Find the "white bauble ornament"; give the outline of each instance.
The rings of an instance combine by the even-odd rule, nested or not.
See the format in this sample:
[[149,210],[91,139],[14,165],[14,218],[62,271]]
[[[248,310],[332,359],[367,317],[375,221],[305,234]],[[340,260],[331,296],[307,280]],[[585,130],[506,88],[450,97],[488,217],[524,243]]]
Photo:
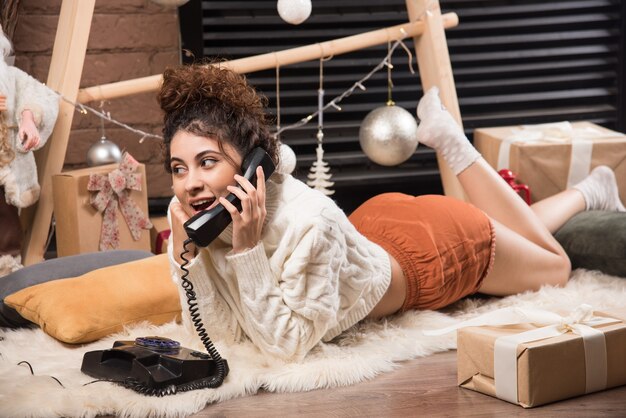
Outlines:
[[375,163],[386,166],[392,166],[400,164],[410,158],[418,147],[417,130],[417,122],[413,115],[403,108],[393,105],[388,105],[373,110],[364,118],[359,131],[359,139],[361,147],[366,155]]
[[295,169],[297,160],[296,155],[292,148],[285,144],[281,142],[279,151],[280,153],[280,161],[278,166],[277,171],[282,174],[291,174]]
[[87,153],[86,160],[88,166],[96,166],[108,164],[117,163],[121,161],[122,154],[120,148],[114,143],[110,141],[105,137],[103,136],[100,140],[90,147]]
[[312,8],[311,0],[278,0],[277,5],[277,9],[280,16],[285,22],[295,25],[297,25],[305,21],[310,16]]

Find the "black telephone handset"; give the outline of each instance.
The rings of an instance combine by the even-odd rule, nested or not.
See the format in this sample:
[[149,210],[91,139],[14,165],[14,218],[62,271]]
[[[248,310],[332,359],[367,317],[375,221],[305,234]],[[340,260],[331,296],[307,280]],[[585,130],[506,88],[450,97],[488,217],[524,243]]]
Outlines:
[[[189,237],[184,243],[185,250],[181,256],[184,261],[180,268],[185,272],[181,278],[181,285],[186,293],[191,319],[207,351],[203,353],[182,347],[176,341],[161,337],[153,336],[138,338],[134,341],[116,341],[111,349],[93,351],[85,353],[81,369],[84,373],[103,380],[115,382],[145,395],[160,396],[169,395],[190,390],[206,388],[215,388],[221,385],[229,371],[227,361],[221,357],[213,345],[200,318],[197,301],[192,282],[187,278],[188,272],[185,266],[190,262],[183,256],[188,252],[187,245],[192,241],[201,246],[207,246],[231,223],[231,216],[222,204],[218,204],[214,209],[199,213],[187,221],[184,225]],[[256,186],[256,167],[262,166],[267,180],[274,171],[274,164],[269,155],[261,148],[254,148],[242,163],[243,176]],[[241,211],[241,203],[233,193],[226,198]]]
[[[209,210],[198,213],[185,222],[184,227],[189,237],[193,240],[196,245],[203,247],[207,246],[229,225],[232,220],[230,214],[221,203]],[[242,166],[243,176],[249,180],[256,187],[256,168],[262,165],[266,180],[274,172],[275,168],[274,164],[271,158],[264,149],[257,147],[250,152],[243,161]],[[241,211],[241,201],[232,193],[225,198]]]

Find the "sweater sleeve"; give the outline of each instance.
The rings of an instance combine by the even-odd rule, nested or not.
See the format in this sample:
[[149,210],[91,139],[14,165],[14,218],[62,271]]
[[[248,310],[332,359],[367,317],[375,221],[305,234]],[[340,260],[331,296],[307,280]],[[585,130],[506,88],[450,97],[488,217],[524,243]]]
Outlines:
[[245,321],[244,330],[253,343],[263,351],[286,360],[300,360],[320,341],[326,332],[337,324],[337,312],[339,307],[338,280],[338,267],[332,263],[342,259],[341,240],[331,239],[328,233],[334,231],[331,225],[314,225],[301,236],[295,248],[279,272],[273,272],[262,242],[250,250],[240,253],[227,255],[227,259],[236,273]]

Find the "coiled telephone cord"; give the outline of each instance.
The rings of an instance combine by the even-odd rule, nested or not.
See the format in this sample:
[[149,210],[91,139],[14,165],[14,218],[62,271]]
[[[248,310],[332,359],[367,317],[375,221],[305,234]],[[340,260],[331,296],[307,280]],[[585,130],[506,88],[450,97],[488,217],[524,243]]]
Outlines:
[[198,334],[207,352],[216,363],[217,372],[215,376],[202,381],[179,386],[177,390],[181,391],[205,388],[215,388],[220,386],[223,382],[226,376],[226,365],[210,339],[200,317],[196,294],[193,288],[193,283],[187,279],[189,272],[186,267],[190,262],[185,256],[189,251],[186,247],[193,242],[189,237],[183,244],[184,251],[180,255],[184,263],[179,267],[185,272],[181,277],[182,282],[181,285],[185,291],[191,319]]

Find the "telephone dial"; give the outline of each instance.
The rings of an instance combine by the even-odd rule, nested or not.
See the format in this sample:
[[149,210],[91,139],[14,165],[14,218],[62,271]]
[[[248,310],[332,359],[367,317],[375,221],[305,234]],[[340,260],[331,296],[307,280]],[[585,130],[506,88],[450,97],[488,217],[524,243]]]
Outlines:
[[[111,349],[92,351],[84,354],[81,371],[93,377],[114,382],[143,394],[155,396],[162,396],[190,390],[205,388],[216,388],[222,384],[229,371],[227,361],[220,356],[210,339],[199,315],[193,283],[187,279],[188,271],[185,266],[190,262],[185,258],[188,245],[192,242],[201,247],[209,245],[232,221],[230,214],[223,205],[219,204],[212,209],[198,213],[184,223],[184,227],[189,237],[184,243],[185,251],[180,255],[184,261],[180,268],[185,272],[181,278],[181,284],[185,292],[192,322],[206,349],[207,354],[183,347],[176,341],[167,338],[152,336],[138,338],[134,341],[116,341]],[[243,176],[256,186],[256,168],[262,165],[267,180],[276,168],[270,156],[262,148],[256,147],[244,159],[242,165]],[[241,201],[232,193],[225,198],[241,211]]]

